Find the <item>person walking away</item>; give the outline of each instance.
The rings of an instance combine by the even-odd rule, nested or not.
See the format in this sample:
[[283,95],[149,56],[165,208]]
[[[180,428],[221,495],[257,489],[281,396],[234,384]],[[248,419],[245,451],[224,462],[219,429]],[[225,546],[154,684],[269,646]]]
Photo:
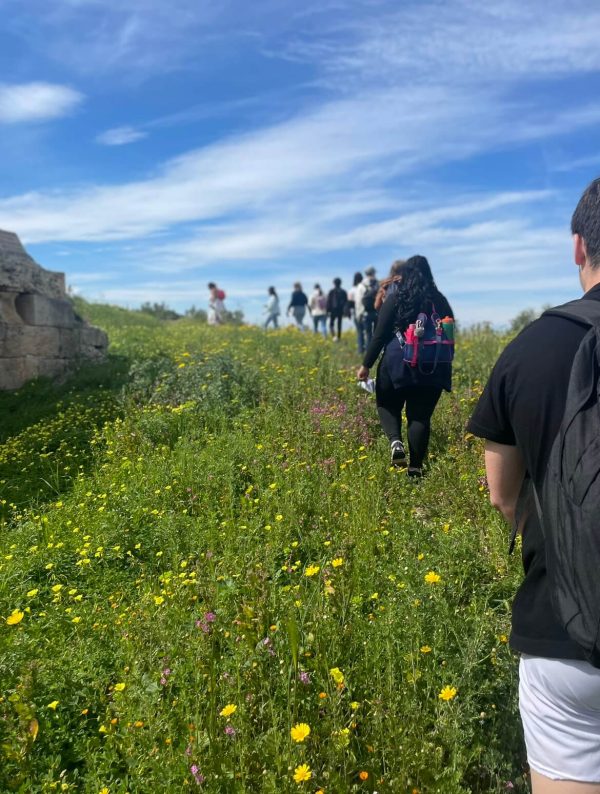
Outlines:
[[364,331],[361,323],[357,320],[356,313],[356,294],[358,285],[363,281],[363,277],[362,273],[357,271],[354,275],[353,280],[353,285],[348,292],[347,315],[354,323],[357,335],[358,354],[362,356],[365,350]]
[[314,328],[314,332],[318,333],[320,325],[321,332],[326,339],[327,335],[327,299],[322,290],[319,284],[315,284],[314,289],[309,301],[309,309],[313,319]]
[[302,290],[302,285],[297,281],[293,286],[293,290],[287,311],[288,317],[292,312],[297,329],[304,331],[305,327],[303,322],[306,312],[308,301],[306,294]]
[[275,287],[273,286],[268,288],[268,297],[267,302],[265,305],[265,310],[266,318],[264,323],[264,327],[266,330],[271,322],[276,330],[278,327],[278,320],[280,313],[280,305],[278,296]]
[[383,350],[383,355],[379,362],[376,379],[376,403],[381,426],[390,443],[392,466],[403,467],[408,464],[402,437],[402,412],[406,412],[409,454],[408,473],[409,477],[421,477],[429,445],[431,418],[443,390],[451,391],[452,366],[449,354],[440,355],[438,361],[430,362],[404,360],[405,351],[397,336],[402,334],[403,344],[423,316],[435,322],[434,318],[445,319],[449,334],[453,331],[453,312],[445,296],[437,290],[425,257],[416,256],[408,259],[401,268],[401,280],[397,282],[393,290],[389,290],[380,312],[376,329],[357,374],[358,380],[367,380],[371,368]]
[[[330,332],[334,341],[339,341],[341,337],[341,332],[342,322],[348,299],[347,293],[341,286],[342,282],[340,278],[333,278],[333,287],[329,292],[327,297],[326,310],[329,315]],[[333,330],[337,327],[337,331]]]
[[374,267],[369,267],[365,269],[365,277],[361,283],[356,287],[355,310],[355,316],[357,321],[361,326],[364,343],[367,347],[370,344],[377,319],[377,312],[375,308],[375,301],[379,285],[375,275],[376,272]]
[[207,319],[208,324],[214,326],[223,324],[225,308],[224,301],[226,296],[224,291],[218,288],[214,282],[208,283],[209,295],[209,301],[208,305],[209,309]]
[[600,435],[598,412],[599,350],[597,336],[600,323],[600,179],[593,181],[584,192],[572,216],[571,231],[583,298],[548,311],[528,326],[505,348],[495,365],[468,425],[469,431],[485,440],[485,463],[491,503],[522,533],[522,555],[525,575],[512,604],[511,648],[521,654],[519,666],[519,705],[534,794],[599,794],[600,788],[600,652],[598,633],[600,618],[600,537],[597,518],[600,507],[600,465],[597,440]]

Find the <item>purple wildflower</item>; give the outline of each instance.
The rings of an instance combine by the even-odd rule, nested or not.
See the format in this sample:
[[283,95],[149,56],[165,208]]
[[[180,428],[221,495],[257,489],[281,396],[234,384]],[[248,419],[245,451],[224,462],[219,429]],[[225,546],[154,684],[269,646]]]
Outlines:
[[299,679],[301,683],[307,686],[310,684],[310,675],[309,673],[305,671],[301,671],[298,676]]
[[191,772],[194,778],[197,785],[202,785],[205,781],[205,777],[200,771],[197,765],[193,764],[190,768],[190,772]]
[[230,737],[235,737],[236,733],[236,732],[235,728],[231,725],[228,724],[225,728],[224,731],[225,734]]

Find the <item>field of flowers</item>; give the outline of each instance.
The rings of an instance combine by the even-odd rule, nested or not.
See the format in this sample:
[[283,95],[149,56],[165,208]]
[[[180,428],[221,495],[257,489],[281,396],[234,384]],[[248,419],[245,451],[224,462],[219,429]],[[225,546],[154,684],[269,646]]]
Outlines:
[[373,399],[356,386],[354,341],[350,333],[340,345],[289,329],[266,334],[257,328],[211,328],[188,321],[161,323],[141,314],[85,305],[82,311],[110,333],[112,354],[105,365],[84,369],[62,385],[34,384],[0,398],[0,519],[3,528],[0,553],[0,791],[24,792],[68,791],[95,794],[174,792],[391,792],[403,794],[526,791],[521,735],[516,712],[516,662],[507,646],[510,600],[520,576],[520,561],[507,556],[507,530],[487,502],[480,443],[463,429],[493,361],[506,340],[484,328],[461,335],[456,366],[456,391],[443,397],[434,421],[429,477],[417,484],[388,466],[388,447],[379,430]]

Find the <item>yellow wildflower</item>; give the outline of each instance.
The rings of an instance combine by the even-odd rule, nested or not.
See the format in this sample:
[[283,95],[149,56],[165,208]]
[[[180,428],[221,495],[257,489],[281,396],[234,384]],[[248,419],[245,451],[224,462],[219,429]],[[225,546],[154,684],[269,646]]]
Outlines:
[[319,572],[320,568],[320,566],[316,565],[311,565],[306,568],[305,572],[305,576],[307,577],[311,577],[315,575]]
[[425,653],[423,654],[429,653],[433,650],[432,649],[429,645],[424,645],[420,647],[420,649],[421,653]]
[[237,709],[237,705],[233,704],[227,704],[220,712],[220,716],[221,716],[226,718],[234,714]]
[[164,597],[160,596],[154,596],[154,602],[156,606],[160,606],[164,601]]
[[343,564],[343,558],[339,557],[341,558],[336,558],[332,560],[332,566],[335,568],[341,567]]
[[304,723],[298,723],[292,727],[290,731],[291,737],[294,741],[299,743],[303,742],[310,734],[311,730],[308,724]]
[[121,682],[115,684],[114,689],[115,692],[123,692],[126,686],[125,683]]
[[46,705],[49,709],[56,710],[57,706],[59,705],[59,701],[57,700],[55,700]]
[[295,769],[294,773],[293,778],[296,783],[301,783],[310,780],[312,776],[312,773],[308,764],[302,764]]
[[27,594],[26,594],[28,598],[32,598],[36,596],[38,594],[39,590],[38,588],[35,588],[27,592]]
[[438,696],[442,700],[447,701],[451,700],[455,697],[457,693],[457,689],[454,687],[448,686],[443,687]]
[[339,668],[335,667],[330,669],[330,674],[336,684],[340,685],[344,683],[344,675]]
[[6,623],[9,625],[15,625],[21,622],[24,616],[24,612],[20,611],[19,609],[15,609],[6,619]]
[[425,582],[429,584],[435,584],[441,582],[441,576],[433,571],[429,571],[424,577]]

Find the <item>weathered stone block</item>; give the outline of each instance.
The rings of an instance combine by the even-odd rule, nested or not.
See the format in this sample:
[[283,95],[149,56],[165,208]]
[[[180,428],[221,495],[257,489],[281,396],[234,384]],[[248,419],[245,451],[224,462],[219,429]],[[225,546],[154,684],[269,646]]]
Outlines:
[[105,332],[98,328],[93,326],[83,326],[80,331],[80,335],[81,355],[89,358],[96,359],[102,357],[106,354],[108,343],[108,338]]
[[8,359],[0,360],[0,389],[5,390],[12,390],[20,388],[27,380],[27,377],[24,358],[12,358]]
[[99,329],[89,326],[76,315],[65,294],[63,274],[45,271],[26,254],[17,236],[0,230],[0,389],[18,389],[30,379],[38,377],[54,377],[64,374],[71,364],[79,362],[82,358],[99,359],[105,355],[108,343],[107,335]]
[[41,327],[21,325],[0,324],[0,358],[18,358],[23,356],[50,357],[56,357],[60,355],[59,336],[59,329],[50,327]]
[[15,305],[16,293],[0,292],[0,323],[22,324],[22,320],[17,311]]
[[81,343],[80,336],[81,329],[78,327],[76,328],[62,328],[58,329],[59,339],[59,356],[66,358],[77,358],[80,354]]
[[77,322],[73,309],[70,302],[35,294],[19,294],[15,300],[15,307],[23,322],[29,325],[40,326],[51,326],[63,328],[72,328]]
[[60,356],[59,329],[54,327],[49,327],[23,326],[23,345],[22,349],[24,354],[39,357],[37,358],[45,357],[52,358]]
[[65,283],[64,274],[45,270],[34,261],[25,251],[16,234],[0,230],[0,291],[6,291],[20,293],[36,293],[59,299],[65,298]]

